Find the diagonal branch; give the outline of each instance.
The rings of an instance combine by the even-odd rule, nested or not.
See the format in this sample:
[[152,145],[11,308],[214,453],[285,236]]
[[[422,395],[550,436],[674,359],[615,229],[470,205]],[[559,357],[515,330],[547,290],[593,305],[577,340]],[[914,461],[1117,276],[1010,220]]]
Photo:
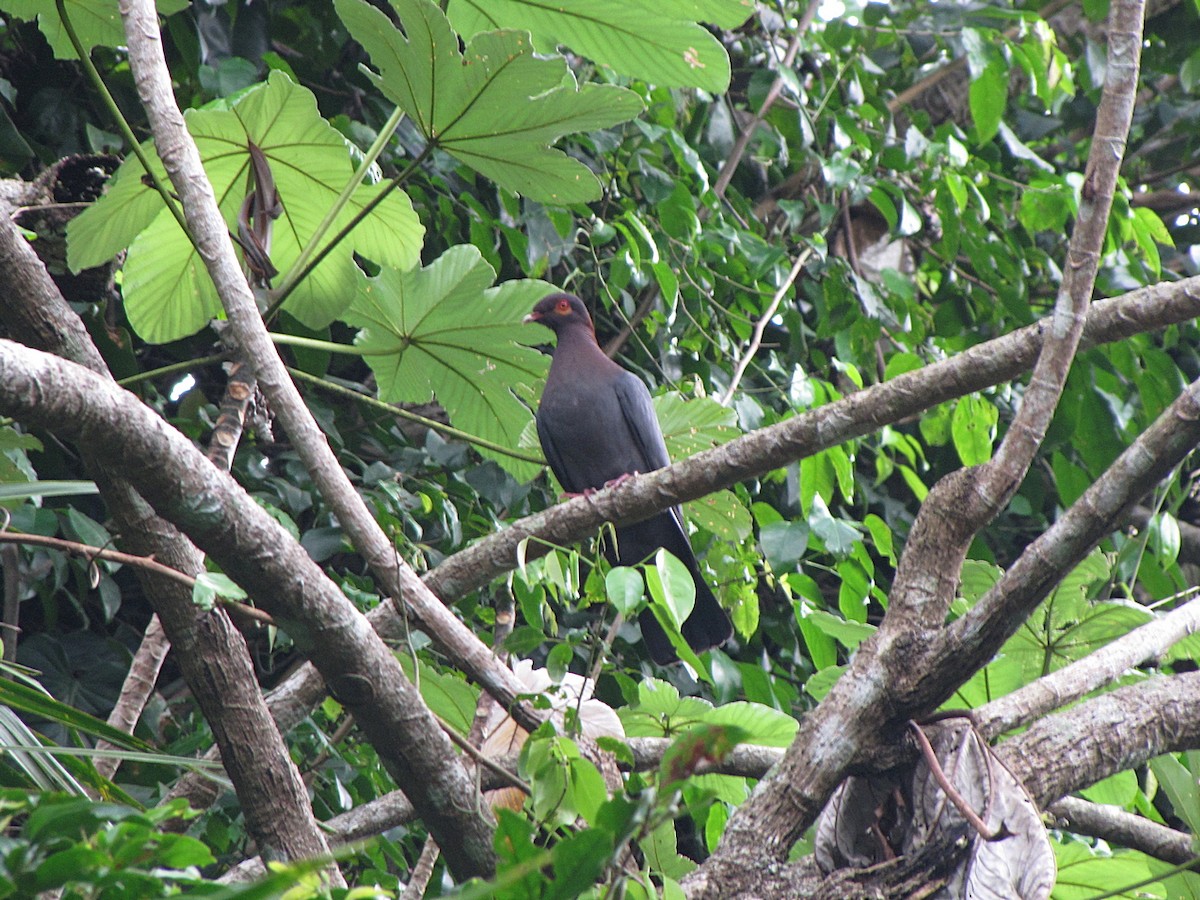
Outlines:
[[[1112,46],[1092,153],[1089,160],[1081,214],[1071,241],[1065,280],[1020,412],[996,458],[986,466],[954,473],[937,484],[923,505],[907,541],[883,624],[859,649],[843,677],[804,722],[782,762],[734,814],[717,851],[706,865],[712,868],[781,859],[810,824],[851,765],[867,751],[894,743],[903,718],[917,717],[938,702],[949,681],[961,682],[998,648],[997,638],[1015,630],[1033,606],[1019,606],[1022,615],[988,618],[982,602],[965,619],[977,628],[976,640],[964,648],[964,628],[944,629],[929,646],[953,597],[965,552],[974,533],[990,520],[1018,487],[1050,421],[1084,324],[1124,141],[1128,131],[1135,94],[1143,7],[1141,0],[1115,0],[1111,8]],[[1130,501],[1138,500],[1150,485],[1133,479],[1115,487],[1139,492]],[[1165,424],[1177,439],[1184,439],[1190,428]],[[1066,554],[1055,554],[1053,562],[1061,565]],[[1055,578],[1066,569],[1054,568]]]
[[1045,339],[1018,411],[993,459],[982,465],[954,473],[935,486],[921,508],[908,539],[891,592],[889,617],[892,626],[918,631],[938,628],[955,594],[962,562],[971,540],[1007,504],[1022,483],[1054,415],[1084,328],[1135,101],[1145,0],[1132,0],[1112,5],[1109,32],[1109,59],[1081,194],[1079,214],[1068,245],[1064,277],[1051,315],[1045,325]]
[[487,873],[492,869],[491,819],[476,786],[414,686],[404,675],[398,660],[351,603],[289,534],[225,473],[213,467],[191,442],[130,394],[81,367],[6,341],[0,341],[0,410],[93,450],[100,463],[120,467],[157,512],[180,527],[290,633],[298,649],[313,661],[333,694],[355,717],[391,775],[405,788],[427,827],[445,849],[448,865],[460,877]]
[[[243,638],[221,609],[205,614],[192,603],[191,590],[170,579],[139,568],[138,577],[179,657],[181,669],[210,727],[246,817],[247,827],[263,854],[289,860],[328,855],[328,845],[315,822],[308,797],[278,729],[274,725],[257,684]],[[5,214],[0,219],[0,317],[10,334],[36,347],[69,359],[108,379],[110,374],[78,315],[70,308],[35,253]],[[124,463],[106,467],[92,454],[93,446],[83,445],[79,450],[119,528],[121,546],[134,554],[149,555],[179,571],[197,575],[205,570],[197,549],[169,523],[159,518],[126,480]],[[332,865],[329,874],[336,883],[342,877]]]
[[[641,475],[586,499],[576,499],[523,519],[451,556],[422,577],[425,584],[436,595],[453,602],[515,568],[522,543],[527,541],[527,558],[539,556],[547,545],[567,545],[594,535],[605,521],[635,521],[675,504],[696,499],[910,417],[946,401],[1012,379],[1035,364],[1046,324],[1038,323],[973,347],[954,357],[860,391],[841,400],[745,436],[652,473]],[[1092,305],[1080,346],[1087,347],[1119,340],[1195,318],[1200,307],[1200,277],[1144,288]],[[273,690],[267,699],[282,730],[296,726],[324,696],[324,688],[312,665],[303,666]],[[390,638],[403,635],[404,622],[391,605],[383,605],[367,614],[378,633]]]
[[128,44],[130,65],[163,164],[180,198],[197,247],[228,316],[230,335],[254,367],[258,382],[325,500],[329,503],[354,546],[361,552],[383,589],[395,602],[402,602],[457,665],[532,729],[542,721],[529,706],[516,700],[522,689],[514,676],[462,622],[435,597],[397,553],[354,488],[296,389],[271,341],[237,257],[196,148],[174,98],[159,33],[157,14],[152,0],[122,0],[121,9]]

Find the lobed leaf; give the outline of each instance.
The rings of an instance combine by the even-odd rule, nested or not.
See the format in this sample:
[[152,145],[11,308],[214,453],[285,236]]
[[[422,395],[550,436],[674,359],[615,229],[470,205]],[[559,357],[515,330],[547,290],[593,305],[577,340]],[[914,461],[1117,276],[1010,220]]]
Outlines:
[[[341,318],[362,329],[355,340],[377,378],[380,399],[388,403],[427,402],[435,393],[454,426],[506,447],[515,447],[533,415],[518,392],[544,380],[548,364],[545,356],[523,343],[539,339],[521,320],[538,299],[553,290],[548,284],[533,280],[511,281],[493,289],[494,272],[473,245],[454,246],[429,266],[404,273],[388,268],[372,279],[360,275],[350,308]],[[527,480],[535,476],[541,468],[483,448],[516,478]]]
[[[276,70],[266,83],[251,88],[225,109],[189,110],[185,115],[227,225],[236,229],[236,216],[247,188],[251,162],[249,143],[256,145],[268,160],[284,211],[274,226],[270,257],[278,269],[285,272],[297,258],[352,175],[354,159],[343,137],[319,114],[313,94]],[[222,313],[219,298],[198,254],[152,188],[143,183],[144,168],[132,157],[121,166],[108,193],[72,221],[68,229],[70,266],[76,271],[102,263],[129,245],[122,286],[127,314],[136,332],[148,342],[163,343],[193,334]],[[424,231],[406,195],[394,190],[298,287],[283,306],[307,327],[322,328],[347,307],[352,294],[346,289],[358,270],[352,258],[355,250],[388,267],[409,268],[417,263]],[[333,225],[333,233],[385,189],[384,184],[360,185]]]
[[600,182],[584,164],[549,146],[565,134],[608,127],[637,116],[643,103],[633,92],[615,86],[588,84],[577,88],[563,58],[536,58],[528,34],[513,32],[478,33],[460,54],[457,37],[442,11],[425,0],[392,0],[404,28],[402,34],[383,13],[361,0],[336,0],[335,8],[355,39],[366,49],[379,73],[368,73],[380,90],[410,116],[428,140],[501,186],[540,202],[564,205],[599,198]]

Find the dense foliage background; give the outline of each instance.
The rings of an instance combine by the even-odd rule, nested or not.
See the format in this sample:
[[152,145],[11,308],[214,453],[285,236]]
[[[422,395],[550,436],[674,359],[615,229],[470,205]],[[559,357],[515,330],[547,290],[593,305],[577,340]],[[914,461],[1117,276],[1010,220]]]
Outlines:
[[[681,459],[945,359],[1034,322],[1052,309],[1062,280],[1107,62],[1103,3],[1037,9],[980,3],[603,2],[549,11],[521,2],[291,2],[159,3],[170,76],[229,227],[251,252],[266,228],[268,263],[249,261],[266,321],[307,405],[401,560],[429,573],[469,546],[559,502],[531,426],[550,335],[519,320],[553,284],[586,298],[602,345],[650,384],[673,457]],[[710,748],[679,747],[675,767],[631,775],[611,801],[598,768],[568,739],[542,731],[526,745],[519,772],[531,790],[522,814],[499,814],[497,885],[464,896],[680,895],[679,881],[713,850],[755,779],[691,773],[725,742],[784,748],[886,612],[897,559],[928,490],[946,474],[988,461],[1025,395],[1019,379],[932,406],[685,505],[694,544],[736,627],[734,640],[693,668],[652,666],[630,621],[640,604],[686,605],[665,561],[644,576],[605,571],[592,544],[524,544],[509,573],[443,599],[474,634],[550,674],[589,676],[629,738],[676,737],[701,723]],[[155,607],[131,565],[21,540],[0,548],[5,597],[6,716],[0,770],[7,830],[0,842],[0,896],[22,896],[72,883],[70,897],[219,892],[210,881],[258,850],[232,791],[201,801],[179,836],[158,827],[181,811],[171,791],[192,768],[214,740],[175,659],[168,654],[130,739],[104,731]],[[118,380],[189,439],[208,446],[230,378],[221,298],[148,174],[162,179],[113,2],[0,0],[0,169],[37,195],[13,213]],[[1080,350],[1040,454],[1009,504],[972,542],[951,617],[962,615],[1200,373],[1196,325],[1183,319],[1168,327]],[[1148,10],[1136,110],[1096,279],[1097,298],[1194,277],[1200,259],[1200,7],[1189,1]],[[946,706],[975,708],[1052,672],[1192,599],[1200,550],[1193,468],[1186,460],[1048,598],[988,666],[965,678]],[[364,611],[388,600],[267,402],[253,402],[231,474]],[[0,479],[7,534],[52,537],[108,549],[119,536],[82,452],[50,431],[7,418],[0,429]],[[329,696],[285,735],[321,822],[399,789],[340,703]],[[1200,896],[1200,878],[1085,830],[1053,829],[1060,898],[1148,882],[1120,896]],[[1193,835],[1200,824],[1200,742],[1091,782],[1080,795]],[[393,639],[395,654],[447,728],[468,736],[481,691],[417,626]],[[426,827],[410,817],[338,854],[342,874],[358,896],[403,892],[426,843]],[[216,576],[196,587],[198,603],[226,597],[264,690],[285,683],[302,657],[288,628],[239,610],[238,589]],[[1193,638],[1166,648],[1125,682],[1192,671],[1200,649]],[[254,891],[324,891],[312,863]],[[455,889],[438,862],[428,895]],[[140,162],[117,114],[152,156]],[[265,226],[273,183],[283,213]],[[238,216],[256,186],[269,197]]]

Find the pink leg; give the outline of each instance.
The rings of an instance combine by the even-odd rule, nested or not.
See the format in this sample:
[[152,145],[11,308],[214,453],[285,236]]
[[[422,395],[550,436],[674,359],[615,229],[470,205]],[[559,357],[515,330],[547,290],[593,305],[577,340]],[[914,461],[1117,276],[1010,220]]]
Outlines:
[[[623,483],[640,472],[635,471],[631,473],[625,473],[605,483],[604,488],[611,488]],[[563,496],[569,499],[573,499],[582,496],[589,497],[596,493],[601,488],[588,488],[581,492],[564,492]]]

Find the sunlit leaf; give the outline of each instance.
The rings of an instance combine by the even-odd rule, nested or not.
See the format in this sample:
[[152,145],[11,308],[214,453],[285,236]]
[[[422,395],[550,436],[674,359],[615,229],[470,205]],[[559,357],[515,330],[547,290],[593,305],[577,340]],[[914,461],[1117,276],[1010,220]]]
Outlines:
[[[380,399],[388,403],[427,402],[435,395],[455,427],[504,447],[516,447],[531,418],[530,410],[519,397],[518,388],[541,382],[549,365],[546,356],[522,343],[541,338],[521,320],[552,287],[538,281],[511,281],[493,288],[494,272],[473,245],[454,246],[428,267],[402,272],[386,267],[376,278],[358,277],[352,305],[342,319],[362,329],[355,340],[377,378]],[[541,468],[489,449],[480,448],[520,480],[532,479]]]
[[719,93],[727,90],[730,79],[729,58],[720,42],[697,22],[706,21],[730,29],[743,22],[754,9],[744,0],[707,0],[703,3],[674,0],[664,3],[652,3],[645,0],[608,0],[602,4],[584,0],[562,0],[552,5],[520,0],[453,0],[449,7],[450,22],[465,37],[503,28],[529,30],[540,43],[561,44],[621,74],[639,78],[666,87],[695,87]]
[[597,199],[601,187],[595,175],[582,163],[549,146],[565,134],[609,127],[639,114],[643,102],[633,93],[617,86],[590,84],[576,86],[563,59],[535,57],[528,35],[520,32],[491,32],[475,35],[460,54],[458,40],[441,10],[428,0],[392,0],[404,30],[403,34],[381,12],[362,0],[336,0],[335,7],[355,39],[366,49],[380,74],[371,73],[372,80],[388,98],[403,109],[431,142],[505,188],[542,202],[561,205]]
[[[85,50],[89,50],[94,46],[117,47],[125,44],[125,37],[117,0],[66,0],[63,7]],[[36,18],[40,29],[50,45],[56,57],[60,59],[75,59],[77,55],[60,17],[54,0],[0,0],[0,10],[18,19],[30,20]],[[190,4],[185,0],[157,0],[156,6],[160,14],[168,16],[187,8]]]
[[[251,159],[248,147],[251,141],[267,158],[285,212],[274,226],[270,258],[280,271],[287,271],[353,173],[354,160],[344,138],[319,115],[313,94],[278,72],[272,72],[268,82],[243,93],[228,109],[189,110],[184,117],[199,150],[227,225],[235,230],[237,212],[246,192]],[[154,190],[141,182],[144,171],[135,156],[122,164],[108,193],[69,224],[69,260],[74,271],[103,263],[129,245],[123,283],[124,307],[136,332],[148,342],[164,342],[190,335],[221,314],[220,301],[198,255]],[[308,327],[321,328],[343,311],[353,297],[349,287],[357,270],[352,256],[356,250],[379,264],[405,269],[417,263],[424,231],[406,195],[394,190],[297,288],[283,307]],[[332,235],[384,189],[384,184],[360,185],[333,226]]]

